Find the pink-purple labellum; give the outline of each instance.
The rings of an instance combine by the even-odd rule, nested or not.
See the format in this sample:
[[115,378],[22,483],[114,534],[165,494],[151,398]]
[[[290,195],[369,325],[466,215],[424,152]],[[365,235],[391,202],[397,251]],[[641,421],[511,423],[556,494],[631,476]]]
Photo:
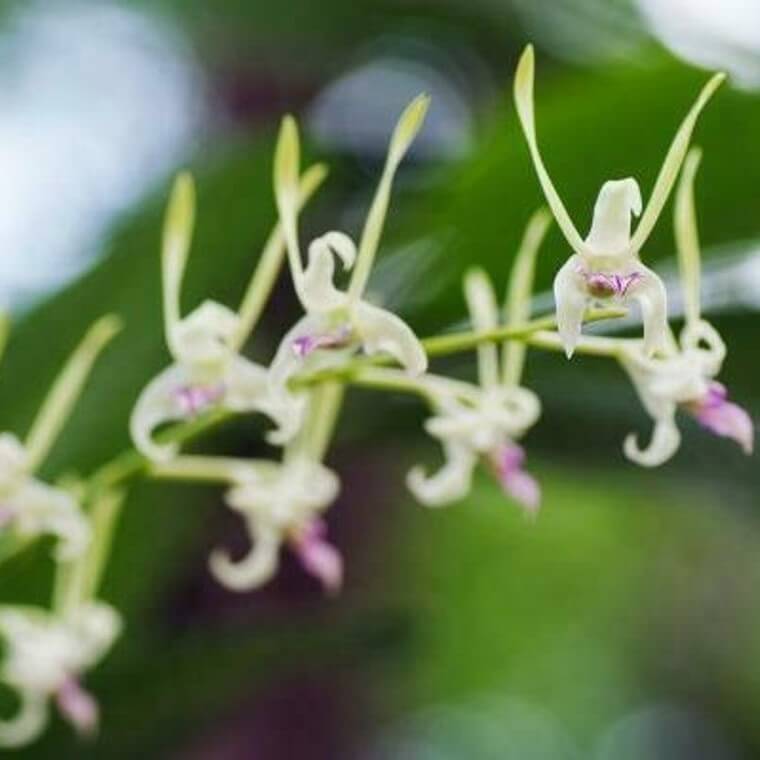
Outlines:
[[291,547],[306,571],[318,579],[327,593],[333,594],[338,592],[342,586],[343,574],[343,563],[341,555],[335,547],[326,540],[326,525],[322,519],[314,519],[298,535],[291,539]]
[[491,457],[492,464],[496,475],[504,491],[523,507],[529,513],[534,514],[539,510],[541,496],[540,487],[537,481],[523,469],[526,456],[523,448],[513,443],[505,443]]
[[750,415],[740,406],[728,400],[728,391],[720,382],[712,382],[707,392],[702,399],[687,405],[688,410],[692,413],[699,423],[715,435],[732,439],[740,445],[746,454],[751,454],[754,446],[754,426]]
[[585,270],[579,270],[585,279],[589,293],[596,297],[604,298],[614,296],[622,297],[626,295],[631,286],[641,279],[641,275],[636,272],[626,275],[614,274],[609,274],[598,272],[589,272]]
[[63,717],[82,735],[93,735],[97,729],[99,716],[99,711],[97,703],[93,696],[83,688],[77,679],[69,676],[56,693],[56,702]]
[[301,358],[305,358],[316,350],[327,348],[340,348],[344,347],[348,344],[351,334],[351,330],[347,325],[331,333],[314,334],[301,336],[293,340],[292,344],[292,348],[295,355]]

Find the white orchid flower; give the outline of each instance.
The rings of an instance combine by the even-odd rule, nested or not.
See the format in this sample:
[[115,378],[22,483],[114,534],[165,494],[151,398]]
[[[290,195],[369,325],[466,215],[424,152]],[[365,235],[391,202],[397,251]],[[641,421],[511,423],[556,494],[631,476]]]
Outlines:
[[[409,326],[394,314],[362,299],[377,249],[389,203],[393,179],[400,163],[422,125],[429,103],[427,96],[418,96],[403,112],[393,133],[384,170],[364,227],[358,249],[350,237],[340,231],[329,232],[313,241],[309,247],[307,265],[303,267],[297,229],[296,179],[298,174],[300,148],[297,127],[293,117],[286,117],[282,123],[275,164],[275,192],[288,250],[290,266],[297,294],[306,314],[284,337],[271,366],[273,385],[283,389],[289,378],[308,362],[311,369],[329,365],[360,349],[369,354],[388,353],[412,375],[422,374],[427,366],[427,358],[419,340]],[[334,285],[336,259],[343,269],[352,273],[350,283],[345,292]]]
[[[481,459],[489,465],[505,492],[529,513],[536,513],[541,502],[538,482],[523,469],[525,452],[516,442],[540,418],[540,401],[533,392],[519,385],[524,359],[524,345],[506,343],[500,365],[497,346],[483,343],[478,349],[479,387],[428,376],[424,378],[426,391],[436,413],[425,424],[426,431],[441,442],[446,462],[438,472],[428,475],[422,467],[414,467],[407,476],[408,487],[420,502],[429,506],[439,506],[462,498],[469,492],[474,468]],[[529,317],[535,257],[550,220],[548,213],[543,210],[534,215],[529,224],[513,268],[506,308],[507,325],[523,324]],[[473,270],[465,277],[465,294],[472,322],[478,332],[494,330],[499,321],[496,299],[489,280],[482,270]]]
[[293,447],[286,449],[283,461],[229,459],[218,457],[182,456],[170,462],[153,464],[153,474],[161,478],[208,480],[232,484],[225,497],[230,507],[241,514],[246,522],[251,542],[250,551],[240,560],[233,559],[222,549],[213,550],[209,560],[210,571],[220,583],[236,592],[254,589],[268,582],[277,572],[281,547],[285,544],[294,552],[305,569],[319,580],[328,593],[335,593],[341,588],[343,573],[342,560],[338,550],[326,540],[326,528],[321,516],[336,498],[340,488],[338,476],[311,456]]
[[0,671],[0,680],[17,692],[20,703],[17,714],[9,720],[0,721],[0,746],[11,748],[27,744],[41,733],[47,721],[49,700],[54,699],[62,715],[82,734],[93,734],[98,725],[98,706],[93,696],[81,686],[81,677],[100,660],[111,647],[121,629],[120,617],[112,607],[102,603],[91,602],[74,609],[63,617],[40,609],[20,607],[0,607],[0,634],[4,641],[4,657]]
[[[207,300],[186,316],[181,317],[180,291],[191,242],[195,211],[195,193],[192,178],[183,172],[176,179],[166,213],[163,236],[162,256],[163,303],[166,338],[174,363],[148,384],[138,399],[130,419],[131,436],[138,450],[153,461],[166,461],[177,454],[176,445],[156,443],[153,436],[155,429],[167,422],[185,420],[213,407],[237,412],[256,411],[267,415],[277,427],[267,435],[271,443],[281,445],[296,433],[303,417],[304,401],[297,397],[271,394],[267,369],[242,357],[239,352],[260,314],[271,283],[276,275],[284,254],[284,245],[278,225],[271,234],[238,313],[215,301]],[[301,206],[312,195],[325,176],[324,167],[316,165],[295,180],[294,203]]]
[[717,435],[735,440],[748,455],[753,451],[754,427],[751,418],[743,408],[729,401],[726,388],[716,380],[727,352],[719,332],[700,316],[700,254],[693,196],[693,185],[701,153],[695,148],[688,155],[676,197],[675,229],[686,318],[678,346],[671,337],[669,348],[664,357],[648,358],[639,343],[626,344],[621,348],[620,361],[631,378],[646,410],[655,422],[655,429],[648,447],[642,449],[633,433],[626,438],[623,451],[632,461],[645,466],[658,466],[674,455],[680,445],[680,435],[676,422],[676,413],[680,409],[690,413],[704,427]]
[[112,316],[107,316],[96,322],[88,331],[55,382],[23,443],[14,435],[7,432],[0,434],[0,532],[26,540],[45,534],[54,535],[57,540],[55,555],[58,560],[70,559],[82,554],[90,539],[90,526],[75,497],[65,489],[51,486],[34,477],[34,472],[40,467],[59,435],[99,354],[120,328],[119,320]]
[[[634,301],[641,307],[644,329],[644,350],[648,356],[666,348],[668,331],[666,293],[661,279],[640,261],[639,254],[653,229],[670,194],[687,151],[691,135],[701,111],[726,76],[721,73],[714,75],[704,87],[679,128],[664,160],[648,203],[642,214],[642,198],[638,184],[634,178],[607,181],[602,187],[595,205],[591,230],[584,240],[578,232],[553,184],[539,151],[534,120],[534,54],[532,46],[528,46],[521,56],[515,76],[514,93],[518,115],[538,178],[547,201],[563,234],[574,253],[557,273],[554,285],[559,333],[568,356],[572,355],[581,332],[584,311],[591,302],[629,304]],[[635,231],[631,234],[631,214],[642,217]]]

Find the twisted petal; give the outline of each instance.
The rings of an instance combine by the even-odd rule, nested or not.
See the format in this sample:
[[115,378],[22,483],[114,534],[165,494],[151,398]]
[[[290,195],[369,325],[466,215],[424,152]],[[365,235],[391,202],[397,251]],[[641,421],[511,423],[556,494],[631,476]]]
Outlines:
[[274,445],[283,445],[294,437],[303,423],[306,404],[306,396],[288,392],[285,388],[279,388],[275,391],[270,381],[269,371],[262,367],[241,357],[235,357],[230,363],[226,377],[224,403],[224,407],[237,412],[257,411],[266,415],[275,424],[275,429],[267,433],[267,440]]
[[624,441],[623,451],[626,457],[637,464],[647,467],[655,467],[661,465],[672,457],[679,448],[681,439],[680,433],[677,428],[673,416],[655,419],[655,426],[649,445],[642,449],[635,434],[629,434]]
[[31,479],[14,495],[13,506],[16,530],[22,535],[50,534],[56,536],[58,541],[55,551],[56,560],[65,560],[80,556],[90,543],[91,533],[89,522],[72,496],[64,491]]
[[406,481],[409,489],[418,501],[426,506],[433,507],[441,506],[460,499],[467,495],[471,487],[472,473],[478,458],[469,447],[450,442],[444,442],[443,447],[445,463],[437,472],[432,475],[428,476],[424,468],[419,466],[415,467],[408,473]]
[[249,521],[249,529],[253,543],[247,555],[238,561],[233,561],[225,551],[217,549],[212,552],[209,559],[210,571],[221,584],[232,590],[239,591],[246,591],[263,585],[273,577],[279,564],[279,553],[282,535],[274,528]]
[[178,447],[175,443],[158,444],[153,437],[153,433],[157,428],[165,423],[184,419],[188,414],[177,401],[177,390],[190,385],[190,379],[185,369],[179,365],[172,365],[157,376],[144,388],[133,409],[129,425],[131,438],[138,451],[146,457],[157,462],[165,462],[177,455]]
[[557,325],[560,338],[568,358],[572,357],[576,346],[580,337],[584,313],[588,302],[588,295],[582,278],[577,271],[580,264],[578,256],[571,256],[560,269],[555,277],[553,289],[555,298]]
[[660,277],[651,270],[643,265],[639,265],[638,271],[639,277],[634,285],[629,288],[623,300],[634,300],[639,304],[642,314],[644,337],[644,352],[650,356],[659,351],[663,351],[667,349],[669,337],[669,329],[667,321],[667,296],[665,287]]
[[428,362],[424,348],[415,334],[407,324],[393,313],[360,300],[356,305],[353,316],[355,328],[361,340],[364,349],[367,354],[386,353],[394,357],[411,375],[421,375],[426,371]]
[[333,282],[336,256],[340,259],[345,269],[352,269],[356,256],[356,249],[352,240],[343,233],[334,231],[317,238],[310,244],[308,264],[303,274],[300,291],[300,296],[304,309],[308,312],[327,312],[346,306],[347,295],[336,288]]
[[31,742],[41,734],[48,720],[47,696],[31,690],[23,690],[18,693],[20,704],[16,714],[12,719],[0,721],[0,746],[8,748],[14,748],[23,746]]
[[549,176],[539,151],[536,135],[534,113],[534,51],[532,45],[527,45],[518,63],[514,83],[514,97],[519,120],[526,138],[533,163],[546,200],[562,232],[570,246],[577,253],[582,253],[587,250],[585,244],[573,223]]
[[698,359],[702,374],[707,377],[714,377],[719,374],[726,355],[726,346],[720,335],[714,327],[706,321],[697,319],[687,321],[680,335],[680,343],[683,353],[688,356],[692,356]]
[[640,189],[635,179],[629,177],[621,180],[613,180],[605,182],[600,191],[594,208],[592,226],[585,242],[593,251],[605,254],[615,254],[624,252],[628,249],[630,238],[631,215],[640,216],[642,208],[642,201]]

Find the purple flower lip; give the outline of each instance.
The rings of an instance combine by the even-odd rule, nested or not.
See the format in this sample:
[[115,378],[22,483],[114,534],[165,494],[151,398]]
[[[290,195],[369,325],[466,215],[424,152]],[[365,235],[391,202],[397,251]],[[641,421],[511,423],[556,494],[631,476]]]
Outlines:
[[540,487],[537,481],[522,468],[526,458],[524,449],[515,443],[509,442],[504,444],[492,454],[490,458],[493,469],[500,484],[505,493],[510,496],[525,509],[529,515],[535,515],[540,507],[541,495]]
[[97,730],[99,715],[97,702],[91,694],[83,688],[75,677],[68,677],[56,692],[56,702],[61,713],[76,729],[81,735],[92,736]]
[[316,350],[327,348],[338,348],[345,347],[348,343],[352,332],[350,327],[343,326],[331,333],[313,334],[306,335],[295,338],[292,342],[292,349],[295,355],[300,358],[304,358],[308,356]]
[[190,385],[179,388],[175,393],[175,397],[183,413],[187,416],[194,416],[220,401],[226,391],[222,384],[216,385]]
[[729,438],[737,442],[748,456],[754,450],[754,425],[751,417],[742,407],[728,400],[728,391],[720,382],[712,381],[705,395],[699,400],[686,405],[687,410],[694,416],[701,425],[717,436]]
[[599,272],[590,272],[579,268],[579,273],[584,277],[590,294],[597,297],[625,296],[630,288],[638,282],[642,277],[640,273],[635,272],[626,275],[622,275],[614,273],[610,274]]
[[320,519],[313,519],[305,528],[291,538],[290,543],[292,548],[305,570],[319,580],[326,593],[333,595],[341,589],[343,580],[343,560],[337,549],[326,540],[327,527],[324,521]]

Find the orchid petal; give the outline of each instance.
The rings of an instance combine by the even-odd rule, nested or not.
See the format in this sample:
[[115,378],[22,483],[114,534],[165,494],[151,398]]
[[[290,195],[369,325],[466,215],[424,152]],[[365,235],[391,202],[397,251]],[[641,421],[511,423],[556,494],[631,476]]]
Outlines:
[[634,286],[630,288],[626,297],[636,301],[640,306],[642,314],[643,328],[644,351],[649,357],[658,351],[666,350],[669,342],[670,330],[667,320],[667,295],[665,287],[660,277],[650,269],[643,265],[639,265],[638,273],[639,277]]
[[469,447],[444,441],[443,448],[446,463],[436,472],[428,477],[424,468],[418,466],[409,471],[406,481],[409,489],[416,499],[425,506],[438,507],[463,498],[470,490],[473,470],[478,459]]
[[224,305],[212,300],[206,300],[175,326],[172,336],[173,355],[177,361],[186,365],[199,374],[198,380],[208,380],[204,376],[217,374],[221,371],[225,362],[232,355],[231,343],[238,329],[239,319],[236,313]]
[[626,457],[635,463],[645,467],[655,467],[659,466],[671,458],[679,448],[681,439],[680,433],[674,422],[674,418],[670,416],[655,420],[655,426],[649,445],[642,449],[639,445],[637,437],[634,433],[628,435],[624,441],[623,451]]
[[91,529],[87,519],[72,496],[61,489],[52,487],[38,481],[30,480],[12,497],[13,505],[16,506],[14,523],[16,531],[23,536],[35,536],[43,533],[54,535],[58,540],[54,555],[57,560],[68,560],[79,556],[86,550],[91,538]]
[[17,748],[30,743],[41,734],[48,720],[48,709],[46,696],[30,690],[23,690],[18,692],[20,703],[15,716],[7,720],[0,720],[0,746],[7,748]]
[[552,182],[539,151],[536,134],[534,112],[534,51],[532,45],[528,45],[522,54],[517,67],[514,84],[514,96],[519,120],[522,127],[536,172],[547,202],[562,232],[571,248],[579,255],[587,250],[564,205]]
[[754,447],[754,423],[747,411],[735,403],[728,401],[726,389],[719,383],[713,382],[704,398],[695,404],[691,405],[691,409],[698,422],[712,433],[718,436],[732,439],[739,444],[747,455],[752,454]]
[[102,351],[121,329],[121,322],[115,315],[108,315],[96,321],[89,329],[80,343],[71,355],[44,401],[33,423],[26,440],[27,459],[30,471],[36,470],[45,458],[61,431],[79,397],[97,359]]
[[192,238],[195,213],[195,189],[192,177],[188,172],[181,172],[175,179],[165,214],[162,245],[162,267],[163,299],[165,330],[170,350],[172,350],[172,338],[175,329],[181,318],[180,295],[181,286]]
[[[528,223],[512,266],[505,306],[506,326],[514,327],[528,321],[531,314],[531,301],[534,283],[535,267],[537,253],[549,227],[552,218],[548,209],[543,208],[533,213]],[[508,341],[504,344],[502,361],[503,379],[504,385],[515,386],[519,384],[525,359],[526,345],[520,341]]]
[[[238,310],[239,322],[235,337],[231,344],[232,350],[239,351],[258,321],[269,298],[272,286],[281,267],[283,255],[286,249],[282,228],[282,224],[278,222],[273,229],[265,245]],[[315,164],[302,174],[299,189],[299,210],[304,206],[323,182],[328,173],[325,164]]]
[[701,273],[700,250],[694,198],[694,183],[701,159],[701,150],[692,147],[686,158],[676,193],[674,222],[682,291],[684,300],[684,308],[687,324],[697,322],[700,317],[700,288]]
[[390,354],[412,375],[421,375],[427,370],[427,358],[424,348],[415,334],[407,324],[393,313],[370,304],[361,300],[356,305],[353,316],[356,330],[360,338],[365,352],[369,355],[380,353]]
[[589,299],[584,283],[578,272],[578,257],[572,255],[558,271],[553,285],[556,308],[557,327],[559,335],[567,357],[571,358],[580,337],[585,310]]
[[726,345],[717,330],[710,324],[704,320],[698,318],[693,321],[687,321],[680,335],[680,345],[684,355],[698,357],[703,375],[709,377],[714,377],[719,374],[727,352]]
[[177,391],[191,383],[191,379],[182,365],[172,365],[157,376],[143,389],[132,411],[129,424],[130,434],[134,445],[141,454],[151,460],[158,462],[165,462],[173,458],[178,453],[178,446],[174,443],[158,444],[153,437],[153,432],[164,423],[186,419],[187,414],[177,401]]
[[639,223],[631,240],[630,249],[633,253],[638,253],[645,243],[654,227],[672,189],[687,152],[692,133],[702,110],[725,78],[725,74],[717,73],[705,84],[692,107],[681,124],[670,146],[654,185],[651,195]]
[[[465,296],[471,321],[475,330],[479,332],[487,332],[496,328],[498,324],[498,308],[494,291],[491,283],[485,272],[481,269],[472,269],[466,273],[464,283]],[[480,384],[484,387],[491,387],[497,384],[499,379],[498,352],[495,343],[480,343],[477,349]]]
[[320,519],[313,519],[291,542],[293,549],[305,570],[320,581],[327,594],[335,594],[340,590],[343,580],[343,560],[338,550],[325,539],[326,527],[324,521]]
[[223,586],[236,591],[246,591],[260,586],[271,580],[278,569],[281,534],[270,526],[255,524],[249,520],[249,530],[253,544],[247,555],[236,562],[225,551],[217,549],[212,552],[209,558],[209,567],[212,574]]
[[329,232],[310,243],[308,264],[303,274],[300,297],[304,308],[308,313],[325,313],[345,306],[347,299],[346,294],[336,288],[334,284],[335,263],[334,259],[336,255],[348,271],[353,265],[357,254],[353,241],[342,232]]
[[621,180],[613,180],[605,182],[600,191],[594,207],[592,225],[585,242],[595,253],[608,254],[612,255],[626,251],[630,242],[631,215],[640,216],[642,208],[642,201],[640,189],[635,179],[629,177]]
[[348,291],[351,299],[356,302],[365,290],[377,250],[389,204],[393,180],[400,163],[422,126],[431,99],[426,95],[418,95],[403,111],[396,125],[391,139],[383,173],[368,213],[359,243],[356,267],[353,272]]
[[297,224],[299,204],[299,194],[300,148],[297,123],[293,117],[288,114],[282,122],[275,151],[274,164],[274,185],[276,202],[285,240],[291,272],[297,292],[299,292],[303,272],[303,268],[298,240]]

